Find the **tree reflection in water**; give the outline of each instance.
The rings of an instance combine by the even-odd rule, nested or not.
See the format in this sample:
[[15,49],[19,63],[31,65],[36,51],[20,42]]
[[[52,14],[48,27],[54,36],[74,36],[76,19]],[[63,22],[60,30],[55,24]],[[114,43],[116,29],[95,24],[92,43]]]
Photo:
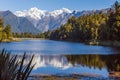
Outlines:
[[[103,68],[107,69],[107,70],[109,73],[114,72],[120,72],[120,54],[115,54],[105,55],[89,54],[79,55],[81,54],[77,55],[49,55],[35,54],[35,56],[32,63],[33,64],[37,63],[36,64],[34,68],[34,71],[37,71],[39,73],[43,73],[41,72],[42,70],[44,74],[44,70],[42,69],[47,69],[47,72],[51,74],[53,73],[54,74],[60,73],[62,70],[64,74],[65,69],[67,71],[68,69],[68,74],[75,73],[77,73],[81,68],[82,70],[82,68],[78,66],[89,67],[92,71],[94,67],[95,70],[99,68],[101,72],[103,69]],[[32,56],[28,54],[28,56],[26,56],[26,59],[24,64],[28,63],[28,62],[31,57]],[[78,71],[76,72],[76,71],[72,71],[72,70],[76,69],[74,68],[77,67],[78,69]],[[21,57],[19,54],[19,59],[21,59]],[[69,72],[70,69],[72,69],[71,71],[70,73]],[[53,69],[52,72],[50,69]],[[48,71],[50,70],[50,72]],[[86,70],[85,72],[87,72]],[[57,72],[54,72],[55,71]]]
[[83,66],[87,66],[91,68],[92,67],[102,69],[104,67],[106,67],[108,71],[109,72],[113,71],[118,72],[120,72],[120,54],[116,54],[106,55],[96,55],[92,54],[94,55],[66,55],[66,56],[69,62],[70,61],[73,65],[78,64],[79,64]]

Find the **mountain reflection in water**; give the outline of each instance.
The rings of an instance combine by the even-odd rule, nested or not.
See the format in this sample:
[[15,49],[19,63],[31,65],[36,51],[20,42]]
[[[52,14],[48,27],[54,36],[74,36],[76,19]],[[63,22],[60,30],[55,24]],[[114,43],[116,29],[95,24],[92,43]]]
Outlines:
[[[97,74],[105,76],[110,74],[108,73],[113,71],[116,72],[120,72],[120,54],[116,54],[104,55],[96,55],[94,54],[90,55],[84,54],[86,55],[45,55],[35,54],[34,60],[33,60],[32,64],[36,63],[36,64],[34,68],[33,73],[38,74],[44,74],[42,73],[46,74],[46,73],[50,74],[54,74],[65,73],[70,72],[69,74],[79,73],[78,74],[80,73],[78,72],[83,73],[81,72],[87,73],[92,72],[93,75],[95,71],[95,74]],[[32,55],[27,55],[27,57],[24,64],[28,63],[31,56]],[[21,57],[18,58],[21,59]]]

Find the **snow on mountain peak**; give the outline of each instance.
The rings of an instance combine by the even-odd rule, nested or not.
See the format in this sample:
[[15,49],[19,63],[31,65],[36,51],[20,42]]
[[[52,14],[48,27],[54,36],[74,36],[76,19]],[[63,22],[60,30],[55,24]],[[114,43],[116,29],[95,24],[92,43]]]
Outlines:
[[66,8],[63,8],[59,10],[55,10],[49,13],[51,14],[51,15],[55,17],[63,13],[72,13],[72,11]]
[[36,7],[34,7],[28,10],[18,11],[15,12],[15,14],[16,16],[21,17],[28,17],[32,18],[36,20],[40,19],[46,16],[50,16],[50,15],[55,17],[63,13],[72,13],[72,11],[66,8],[58,9],[60,10],[55,10],[51,12],[49,12],[45,10],[41,10]]
[[72,13],[72,11],[66,8],[64,8],[60,9],[67,13]]
[[[72,11],[66,8],[58,9],[60,10],[55,10],[50,12],[45,10],[41,10],[36,7],[32,7],[34,8],[30,8],[29,10],[17,11],[15,13],[16,16],[21,17],[26,17],[34,26],[39,28],[40,21],[45,20],[45,21],[49,21],[50,19],[50,17],[54,17],[55,18],[61,15],[61,14],[65,15],[63,14],[68,14],[72,13]],[[47,31],[49,27],[47,26],[49,25],[47,25],[43,28]],[[40,26],[44,24],[42,22]]]
[[35,10],[36,11],[40,10],[36,7],[31,8],[28,10],[33,11]]
[[38,20],[45,16],[46,11],[45,10],[41,10],[35,7],[32,8],[28,10],[18,11],[15,12],[15,14],[16,16],[21,17],[28,17],[32,18],[36,20]]

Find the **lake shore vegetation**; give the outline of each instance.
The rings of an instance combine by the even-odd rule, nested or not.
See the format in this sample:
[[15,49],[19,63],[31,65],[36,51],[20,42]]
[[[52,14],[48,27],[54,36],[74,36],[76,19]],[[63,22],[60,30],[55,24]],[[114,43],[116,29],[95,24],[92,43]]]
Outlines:
[[11,27],[9,24],[4,27],[4,21],[0,16],[0,42],[9,42],[13,40],[12,34]]
[[13,55],[15,56],[11,55],[9,54],[11,53],[7,53],[4,49],[0,52],[0,80],[27,80],[35,64],[33,65],[31,65],[34,55],[33,55],[28,63],[29,64],[24,65],[25,57],[26,59],[26,54],[23,55],[21,59],[22,60],[18,60],[18,55]]
[[113,6],[109,9],[108,9],[107,13],[99,12],[97,15],[97,13],[84,15],[77,18],[73,16],[73,17],[70,18],[66,24],[62,25],[60,26],[62,27],[55,29],[57,30],[52,31],[50,35],[50,39],[55,40],[64,40],[71,41],[84,42],[91,45],[98,45],[115,46],[120,46],[120,3],[117,1],[116,1]]

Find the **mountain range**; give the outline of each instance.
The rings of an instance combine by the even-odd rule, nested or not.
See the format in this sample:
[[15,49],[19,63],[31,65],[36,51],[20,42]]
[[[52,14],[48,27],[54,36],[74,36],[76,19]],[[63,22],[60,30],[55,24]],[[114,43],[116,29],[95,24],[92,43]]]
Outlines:
[[81,11],[74,10],[70,10],[66,8],[58,9],[60,10],[55,10],[50,12],[45,10],[41,10],[35,7],[32,8],[28,10],[18,11],[17,11],[14,13],[12,13],[12,12],[8,10],[9,11],[0,11],[0,15],[4,20],[5,25],[10,24],[12,28],[13,33],[14,32],[18,32],[20,33],[29,32],[34,34],[39,33],[40,33],[50,30],[50,31],[55,29],[59,27],[61,26],[59,25],[65,24],[69,18],[73,16],[78,17],[86,14],[95,13],[99,13],[101,11],[105,13],[106,13],[108,9],[97,10]]

